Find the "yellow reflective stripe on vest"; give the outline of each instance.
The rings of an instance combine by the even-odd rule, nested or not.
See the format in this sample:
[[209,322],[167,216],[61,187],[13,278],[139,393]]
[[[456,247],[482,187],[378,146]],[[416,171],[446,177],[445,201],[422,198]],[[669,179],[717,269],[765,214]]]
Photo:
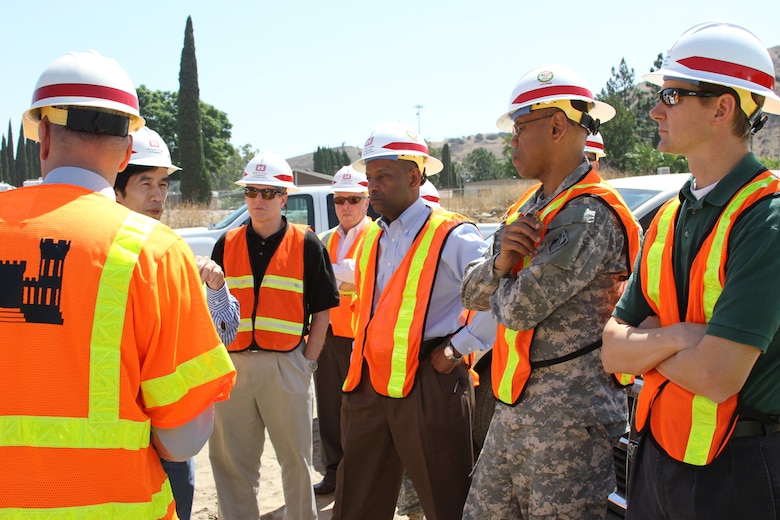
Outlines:
[[518,335],[518,331],[506,328],[504,332],[504,337],[508,347],[508,355],[505,369],[500,381],[498,391],[499,395],[498,398],[505,403],[511,403],[514,401],[513,392],[513,376],[520,362],[520,358],[515,347]]
[[[297,336],[301,336],[302,324],[294,321],[287,321],[268,317],[256,316],[254,329],[258,330],[274,332],[285,334],[292,334]],[[252,319],[249,317],[240,319],[238,331],[243,332],[252,331]]]
[[225,280],[228,285],[228,289],[239,289],[254,288],[254,275],[247,275],[245,276],[239,276],[225,277]]
[[691,408],[691,427],[684,456],[684,462],[695,465],[700,466],[707,464],[710,450],[716,429],[717,423],[718,404],[703,395],[693,395],[693,400]]
[[121,345],[130,281],[143,245],[158,222],[136,213],[130,213],[118,231],[110,248],[101,274],[95,307],[90,349],[89,406],[87,418],[22,416],[3,417],[0,445],[63,448],[92,448],[137,450],[149,446],[150,421],[138,422],[119,419]]
[[231,372],[233,368],[228,357],[224,355],[223,348],[221,345],[177,366],[175,372],[164,376],[148,380],[141,383],[147,407],[164,406],[180,401],[191,389],[203,385],[203,373],[218,373],[211,380],[215,380]]
[[83,506],[77,506],[58,508],[14,508],[0,509],[0,520],[50,520],[54,518],[66,518],[70,520],[93,519],[107,519],[120,518],[133,519],[164,518],[173,499],[171,488],[166,479],[163,489],[153,494],[151,502],[135,503],[120,503],[116,502]]
[[657,235],[655,239],[648,250],[647,257],[648,268],[646,274],[648,282],[647,292],[652,301],[658,306],[660,302],[661,283],[664,246],[668,238],[668,234],[670,222],[676,214],[679,204],[679,199],[675,199],[664,208],[657,225]]
[[295,278],[269,274],[265,274],[261,282],[261,287],[288,291],[300,294],[303,294],[303,281]]
[[430,251],[432,241],[438,228],[445,220],[432,215],[430,225],[420,242],[414,253],[404,287],[403,298],[393,332],[393,339],[394,345],[387,390],[387,395],[391,397],[403,397],[403,390],[407,368],[407,360],[409,353],[409,333],[417,304],[417,289],[427,257]]

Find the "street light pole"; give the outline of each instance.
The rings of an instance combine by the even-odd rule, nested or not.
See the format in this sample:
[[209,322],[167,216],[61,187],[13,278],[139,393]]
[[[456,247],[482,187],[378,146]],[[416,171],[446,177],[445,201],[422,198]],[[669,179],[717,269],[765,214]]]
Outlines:
[[416,116],[417,114],[418,124],[418,134],[421,134],[420,121],[421,109],[425,107],[422,105],[416,105],[415,108],[417,109]]

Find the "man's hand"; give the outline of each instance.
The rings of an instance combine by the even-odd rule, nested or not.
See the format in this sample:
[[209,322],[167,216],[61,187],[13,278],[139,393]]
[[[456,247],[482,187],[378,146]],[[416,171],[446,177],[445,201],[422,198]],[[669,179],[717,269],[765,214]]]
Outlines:
[[204,256],[196,256],[196,262],[202,282],[206,283],[211,290],[219,290],[224,286],[225,280],[224,272],[218,264],[208,257]]
[[537,251],[538,244],[541,238],[538,232],[541,227],[541,223],[536,219],[531,216],[521,216],[514,222],[504,227],[501,240],[500,251],[496,257],[494,263],[494,269],[501,271],[507,271],[511,269],[521,261],[524,256],[532,257]]
[[444,349],[448,344],[450,340],[446,340],[445,342],[435,348],[430,355],[431,362],[435,370],[440,373],[449,374],[457,366],[462,363],[462,358],[453,347],[453,353],[458,359],[457,361],[453,361],[447,358],[444,353]]
[[354,292],[356,291],[356,287],[354,283],[344,282],[342,282],[338,287],[339,292],[345,293],[350,292]]

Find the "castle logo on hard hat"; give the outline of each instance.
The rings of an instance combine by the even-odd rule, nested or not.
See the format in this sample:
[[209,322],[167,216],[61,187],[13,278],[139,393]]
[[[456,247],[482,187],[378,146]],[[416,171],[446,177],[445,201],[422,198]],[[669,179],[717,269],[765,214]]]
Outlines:
[[257,164],[255,170],[255,171],[260,172],[265,172],[266,170],[266,165],[264,164]]
[[364,146],[368,146],[372,145],[373,141],[373,135],[366,140],[366,141]]
[[352,178],[352,177],[351,173],[345,173],[342,175],[342,179],[346,181],[347,180],[351,180]]
[[537,76],[537,80],[540,82],[545,83],[551,81],[554,77],[554,73],[551,71],[541,71]]

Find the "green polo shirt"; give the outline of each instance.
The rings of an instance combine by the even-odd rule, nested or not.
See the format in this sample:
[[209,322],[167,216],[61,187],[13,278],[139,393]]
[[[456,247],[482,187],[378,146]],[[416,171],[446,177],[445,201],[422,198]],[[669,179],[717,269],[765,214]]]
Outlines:
[[[741,215],[735,223],[730,235],[723,292],[716,303],[707,330],[707,334],[756,347],[762,351],[740,395],[740,407],[780,416],[780,290],[780,197],[772,197],[760,201]],[[685,316],[689,285],[689,273],[695,256],[728,202],[739,189],[765,168],[750,153],[701,200],[696,200],[687,182],[680,192],[681,205],[676,222],[673,255],[673,267],[681,316]],[[644,297],[641,287],[641,268],[638,264],[628,287],[618,303],[613,315],[635,327],[653,313]]]

